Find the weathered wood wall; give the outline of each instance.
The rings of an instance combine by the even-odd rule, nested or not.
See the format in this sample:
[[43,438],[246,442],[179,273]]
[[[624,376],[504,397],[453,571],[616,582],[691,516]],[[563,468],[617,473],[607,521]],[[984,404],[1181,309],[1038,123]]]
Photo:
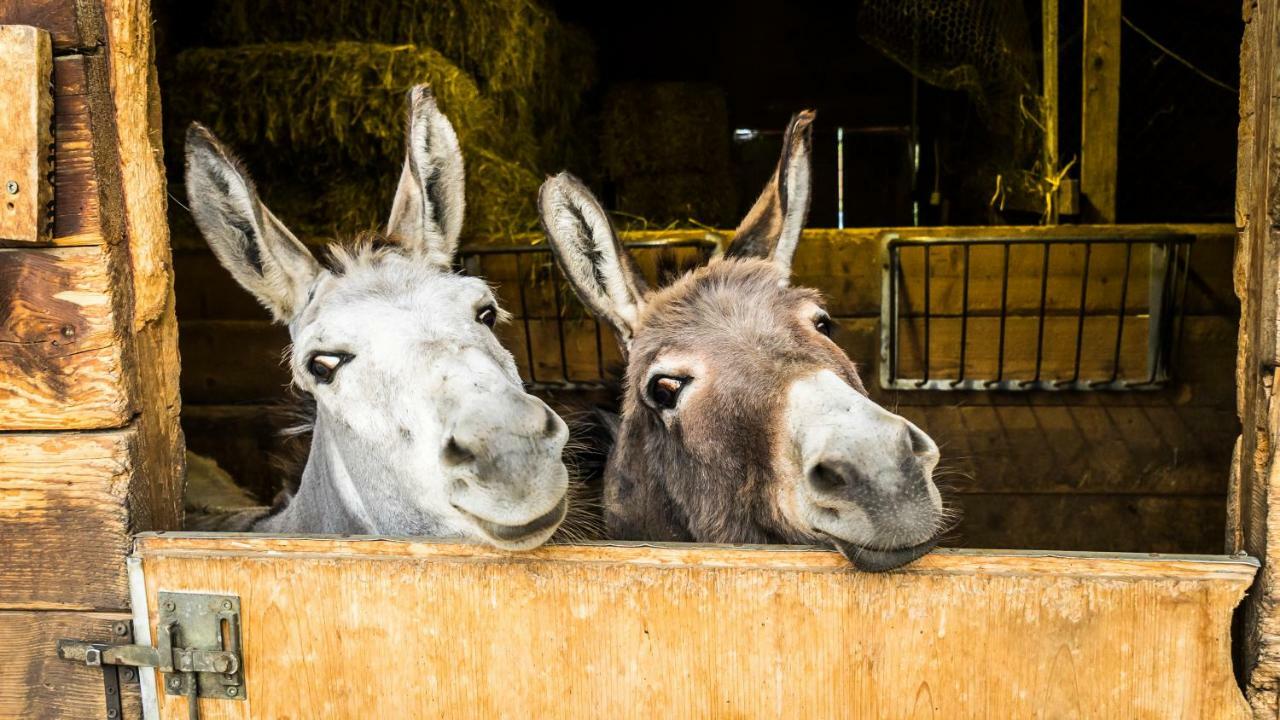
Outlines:
[[[1196,235],[1178,385],[1156,393],[1049,393],[1015,394],[884,392],[877,389],[881,295],[880,229],[806,231],[795,262],[796,282],[822,289],[840,326],[836,338],[861,365],[875,396],[929,430],[942,445],[950,483],[965,514],[953,543],[968,546],[1218,553],[1222,549],[1227,475],[1237,425],[1234,417],[1232,364],[1238,313],[1231,287],[1232,227],[1204,225],[1168,228]],[[279,479],[262,455],[286,452],[274,433],[292,419],[263,405],[284,399],[288,376],[280,356],[289,338],[222,269],[197,238],[183,238],[176,251],[178,314],[182,326],[184,423],[191,449],[210,455],[239,480],[268,499]],[[520,282],[531,315],[555,317],[550,282],[529,286],[533,272],[526,258],[519,277],[510,258],[486,260],[481,268],[508,309],[520,308]],[[1098,252],[1091,267],[1090,312],[1114,314],[1098,320],[1112,328],[1123,254]],[[565,323],[570,378],[593,377],[597,372],[595,323],[571,312]],[[537,378],[563,378],[556,321],[530,322]],[[1028,256],[1012,255],[1010,302],[1039,302],[1040,248],[1027,248]],[[1079,299],[1078,267],[1070,278],[1070,250],[1061,247],[1052,268],[1066,274],[1051,281],[1050,300],[1067,306]],[[1131,325],[1125,339],[1141,342],[1124,358],[1146,360],[1145,332],[1132,330],[1145,322],[1145,288],[1128,301]],[[524,324],[518,319],[500,330],[527,379]],[[974,275],[971,290],[973,308],[1000,296],[998,281]],[[1010,331],[1010,367],[1034,360],[1034,346]],[[935,302],[947,296],[945,284],[957,278],[940,252],[935,260]],[[967,364],[991,359],[995,343],[974,343]],[[602,344],[606,365],[617,362],[616,345],[606,332]],[[1105,352],[1096,359],[1109,369],[1113,330],[1106,333]],[[975,229],[928,229],[934,235],[973,233]],[[1095,228],[1059,228],[1056,232],[1097,233]],[[942,346],[935,334],[933,364],[938,365]],[[1000,229],[1032,236],[1045,229]],[[1154,226],[1135,226],[1110,232],[1142,232]],[[1146,272],[1135,263],[1130,274]],[[1068,334],[1074,343],[1074,316]]]
[[1275,718],[1280,711],[1280,610],[1276,601],[1280,588],[1277,562],[1280,558],[1280,483],[1275,478],[1280,437],[1280,395],[1275,392],[1280,371],[1280,241],[1276,220],[1280,217],[1280,184],[1275,183],[1280,167],[1280,80],[1277,76],[1277,45],[1280,41],[1280,3],[1275,0],[1246,0],[1243,5],[1245,28],[1241,50],[1240,117],[1236,207],[1238,246],[1235,267],[1235,287],[1242,309],[1236,371],[1238,412],[1243,430],[1236,446],[1229,509],[1229,547],[1261,558],[1263,566],[1241,614],[1238,672],[1247,683],[1247,693],[1256,717]]
[[[101,672],[57,660],[53,643],[60,637],[110,638],[112,622],[126,618],[129,602],[123,563],[135,531],[176,528],[181,524],[182,440],[179,425],[177,330],[158,138],[159,99],[153,84],[149,3],[111,0],[0,0],[0,25],[34,25],[51,37],[53,121],[53,213],[48,234],[0,239],[0,425],[0,642],[10,658],[0,666],[0,717],[106,717]],[[138,716],[136,687],[127,690],[126,717]],[[13,98],[0,96],[0,115],[11,109]]]

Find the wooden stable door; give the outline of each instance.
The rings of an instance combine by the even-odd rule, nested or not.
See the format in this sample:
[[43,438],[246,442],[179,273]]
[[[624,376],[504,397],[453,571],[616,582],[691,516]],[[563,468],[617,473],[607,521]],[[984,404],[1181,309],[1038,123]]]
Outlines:
[[[1257,564],[1248,559],[1015,552],[940,551],[903,570],[885,574],[854,573],[839,554],[810,548],[621,544],[552,547],[515,555],[481,547],[417,541],[146,533],[137,540],[133,571],[135,624],[157,638],[157,620],[179,593],[226,595],[211,606],[238,607],[237,630],[244,671],[232,696],[198,700],[202,718],[537,718],[784,717],[811,718],[986,717],[1243,718],[1250,712],[1231,672],[1230,615],[1253,578]],[[160,718],[187,718],[189,700],[164,689],[184,676],[155,677]],[[226,693],[218,678],[206,673],[205,690]]]

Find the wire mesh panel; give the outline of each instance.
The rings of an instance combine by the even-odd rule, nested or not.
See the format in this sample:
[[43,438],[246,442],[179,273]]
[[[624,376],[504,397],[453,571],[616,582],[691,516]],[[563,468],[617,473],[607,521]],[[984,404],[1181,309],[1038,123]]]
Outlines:
[[[623,361],[611,329],[600,325],[578,300],[556,264],[547,245],[483,246],[464,248],[459,257],[465,273],[485,279],[494,285],[501,306],[512,314],[511,321],[498,326],[495,332],[515,357],[521,376],[531,388],[586,389],[602,387],[611,367],[620,366]],[[708,260],[721,245],[720,237],[711,233],[696,237],[677,237],[624,243],[649,283],[658,283]]]
[[1128,235],[940,238],[888,236],[886,243],[883,282],[880,379],[883,388],[905,390],[1138,390],[1162,388],[1173,376],[1174,351],[1179,341],[1193,236],[1167,233]]

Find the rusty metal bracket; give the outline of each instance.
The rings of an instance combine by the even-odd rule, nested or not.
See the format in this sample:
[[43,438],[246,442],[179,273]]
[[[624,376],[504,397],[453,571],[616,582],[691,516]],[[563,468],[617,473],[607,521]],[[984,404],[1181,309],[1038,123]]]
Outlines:
[[[125,628],[127,634],[122,644],[94,643],[68,639],[58,640],[58,655],[63,659],[81,662],[114,674],[117,668],[154,667],[165,675],[162,683],[167,694],[188,696],[194,718],[195,698],[242,700],[246,699],[240,638],[240,602],[237,596],[210,594],[160,591],[157,647],[127,643],[132,639],[126,623],[117,623]],[[115,720],[120,714],[118,679],[113,694],[111,678],[105,678],[109,720]],[[111,715],[113,695],[116,714]]]

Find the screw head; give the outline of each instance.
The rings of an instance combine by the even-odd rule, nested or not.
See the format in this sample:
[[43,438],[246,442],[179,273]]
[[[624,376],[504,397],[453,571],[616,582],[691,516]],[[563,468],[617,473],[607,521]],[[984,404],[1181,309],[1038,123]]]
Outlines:
[[165,601],[163,605],[164,610],[170,612],[174,612],[176,608],[176,604],[172,601]]
[[118,717],[118,712],[115,708],[108,709],[107,716],[109,718],[114,718]]
[[128,627],[127,623],[123,622],[118,622],[114,624],[113,630],[116,635],[120,636],[124,636],[128,634]]
[[222,600],[222,608],[225,610],[231,610],[234,604],[229,600]]
[[168,683],[169,687],[173,688],[177,688],[181,686],[181,679],[177,676],[169,678]]
[[17,194],[19,191],[19,184],[15,180],[11,180],[6,183],[6,189],[9,194]]
[[131,668],[121,668],[121,679],[125,681],[130,682],[135,679],[135,671]]
[[238,688],[234,686],[227,686],[225,690],[226,695],[230,697],[234,697],[238,695]]

